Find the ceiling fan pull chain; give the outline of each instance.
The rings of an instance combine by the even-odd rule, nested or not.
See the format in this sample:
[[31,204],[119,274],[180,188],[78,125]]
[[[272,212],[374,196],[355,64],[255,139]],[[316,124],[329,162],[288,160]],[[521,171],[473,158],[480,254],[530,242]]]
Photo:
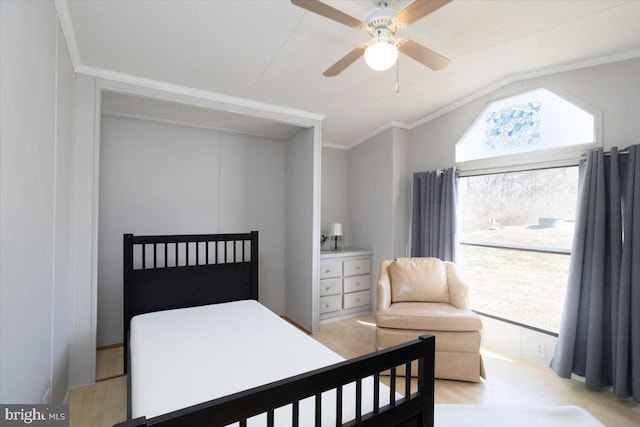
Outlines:
[[399,57],[398,60],[396,62],[396,80],[395,89],[395,93],[399,93],[399,61],[400,63]]

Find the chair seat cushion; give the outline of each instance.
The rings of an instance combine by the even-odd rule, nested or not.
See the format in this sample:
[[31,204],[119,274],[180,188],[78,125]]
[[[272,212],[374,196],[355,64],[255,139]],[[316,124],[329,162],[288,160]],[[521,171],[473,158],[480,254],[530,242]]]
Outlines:
[[408,329],[430,331],[478,331],[482,329],[482,322],[478,315],[471,311],[458,309],[447,303],[407,302],[392,303],[389,308],[377,312],[376,316],[377,326],[387,328]]

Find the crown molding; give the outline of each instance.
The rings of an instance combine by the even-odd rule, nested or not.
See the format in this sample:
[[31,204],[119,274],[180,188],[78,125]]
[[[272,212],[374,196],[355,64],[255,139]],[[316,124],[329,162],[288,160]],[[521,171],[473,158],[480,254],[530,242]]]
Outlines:
[[339,144],[324,142],[322,144],[323,149],[324,148],[330,148],[334,149],[347,150],[350,148],[348,145]]
[[70,56],[73,67],[76,72],[81,65],[81,60],[75,32],[68,7],[67,0],[54,0],[54,4],[58,18]]
[[95,67],[81,65],[75,72],[107,81],[117,83],[113,85],[102,85],[110,90],[118,91],[119,86],[126,93],[134,93],[144,96],[152,96],[158,91],[166,94],[170,94],[172,99],[165,99],[208,108],[212,108],[230,112],[268,119],[290,124],[309,127],[316,125],[324,119],[324,115],[265,103],[174,84],[166,82],[103,69]]
[[346,145],[347,149],[350,149],[355,147],[386,131],[392,128],[397,128],[411,130],[413,127],[409,124],[403,122],[397,121],[391,121],[378,128],[371,132],[361,137],[354,141],[350,144]]

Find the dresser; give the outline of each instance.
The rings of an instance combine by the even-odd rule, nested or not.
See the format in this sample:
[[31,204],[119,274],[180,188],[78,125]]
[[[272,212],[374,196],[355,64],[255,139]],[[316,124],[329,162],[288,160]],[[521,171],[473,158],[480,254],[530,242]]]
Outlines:
[[372,251],[345,248],[337,251],[321,251],[320,262],[319,306],[320,320],[357,313],[371,311],[371,259]]

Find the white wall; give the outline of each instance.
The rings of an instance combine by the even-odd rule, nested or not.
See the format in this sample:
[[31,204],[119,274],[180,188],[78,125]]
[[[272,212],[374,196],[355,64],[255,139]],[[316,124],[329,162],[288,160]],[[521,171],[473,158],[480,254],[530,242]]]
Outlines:
[[98,274],[98,317],[97,346],[122,342],[122,237],[123,233],[144,234],[196,234],[226,232],[246,232],[254,229],[260,231],[259,277],[261,302],[277,313],[284,313],[284,171],[285,143],[280,141],[156,122],[103,115],[101,129]]
[[62,402],[68,389],[69,373],[69,359],[72,336],[72,312],[71,238],[74,221],[72,210],[73,182],[75,167],[73,160],[75,153],[74,128],[75,74],[61,30],[58,25],[57,50],[58,59],[57,78],[57,102],[56,117],[57,121],[56,144],[54,232],[54,278],[52,332],[52,371],[51,375],[52,389],[51,402],[56,403]]
[[259,301],[278,314],[285,314],[285,162],[287,145],[285,142],[231,133],[221,133],[220,199],[220,229],[241,232],[259,229]]
[[299,131],[287,141],[286,157],[285,212],[285,241],[286,313],[287,317],[309,331],[315,332],[318,317],[317,308],[317,271],[314,275],[314,264],[319,258],[319,243],[316,249],[314,243],[319,241],[319,236],[314,236],[314,170],[314,128],[308,128]]
[[0,348],[0,402],[5,403],[25,403],[60,402],[66,393],[68,357],[70,338],[70,300],[68,240],[72,222],[70,210],[72,163],[72,105],[74,94],[74,78],[68,54],[52,2],[24,2],[2,1],[0,5],[0,91]]
[[[348,150],[322,147],[322,191],[321,214],[321,226],[322,234],[327,234],[329,225],[333,223],[339,223],[343,224],[344,235],[339,242],[339,247],[348,247],[350,243],[349,239],[350,231],[348,227],[349,222],[348,199]],[[328,239],[323,248],[329,250],[333,245],[333,239]]]
[[73,302],[71,310],[73,336],[69,359],[69,387],[75,387],[95,382],[96,337],[96,310],[97,290],[93,285],[97,280],[97,229],[98,219],[97,204],[98,186],[97,167],[99,160],[96,141],[99,137],[99,127],[100,121],[96,111],[96,99],[98,95],[95,78],[79,74],[76,78],[75,123],[74,130],[75,152],[75,175],[73,180],[72,215],[74,221],[71,236],[71,264]]

